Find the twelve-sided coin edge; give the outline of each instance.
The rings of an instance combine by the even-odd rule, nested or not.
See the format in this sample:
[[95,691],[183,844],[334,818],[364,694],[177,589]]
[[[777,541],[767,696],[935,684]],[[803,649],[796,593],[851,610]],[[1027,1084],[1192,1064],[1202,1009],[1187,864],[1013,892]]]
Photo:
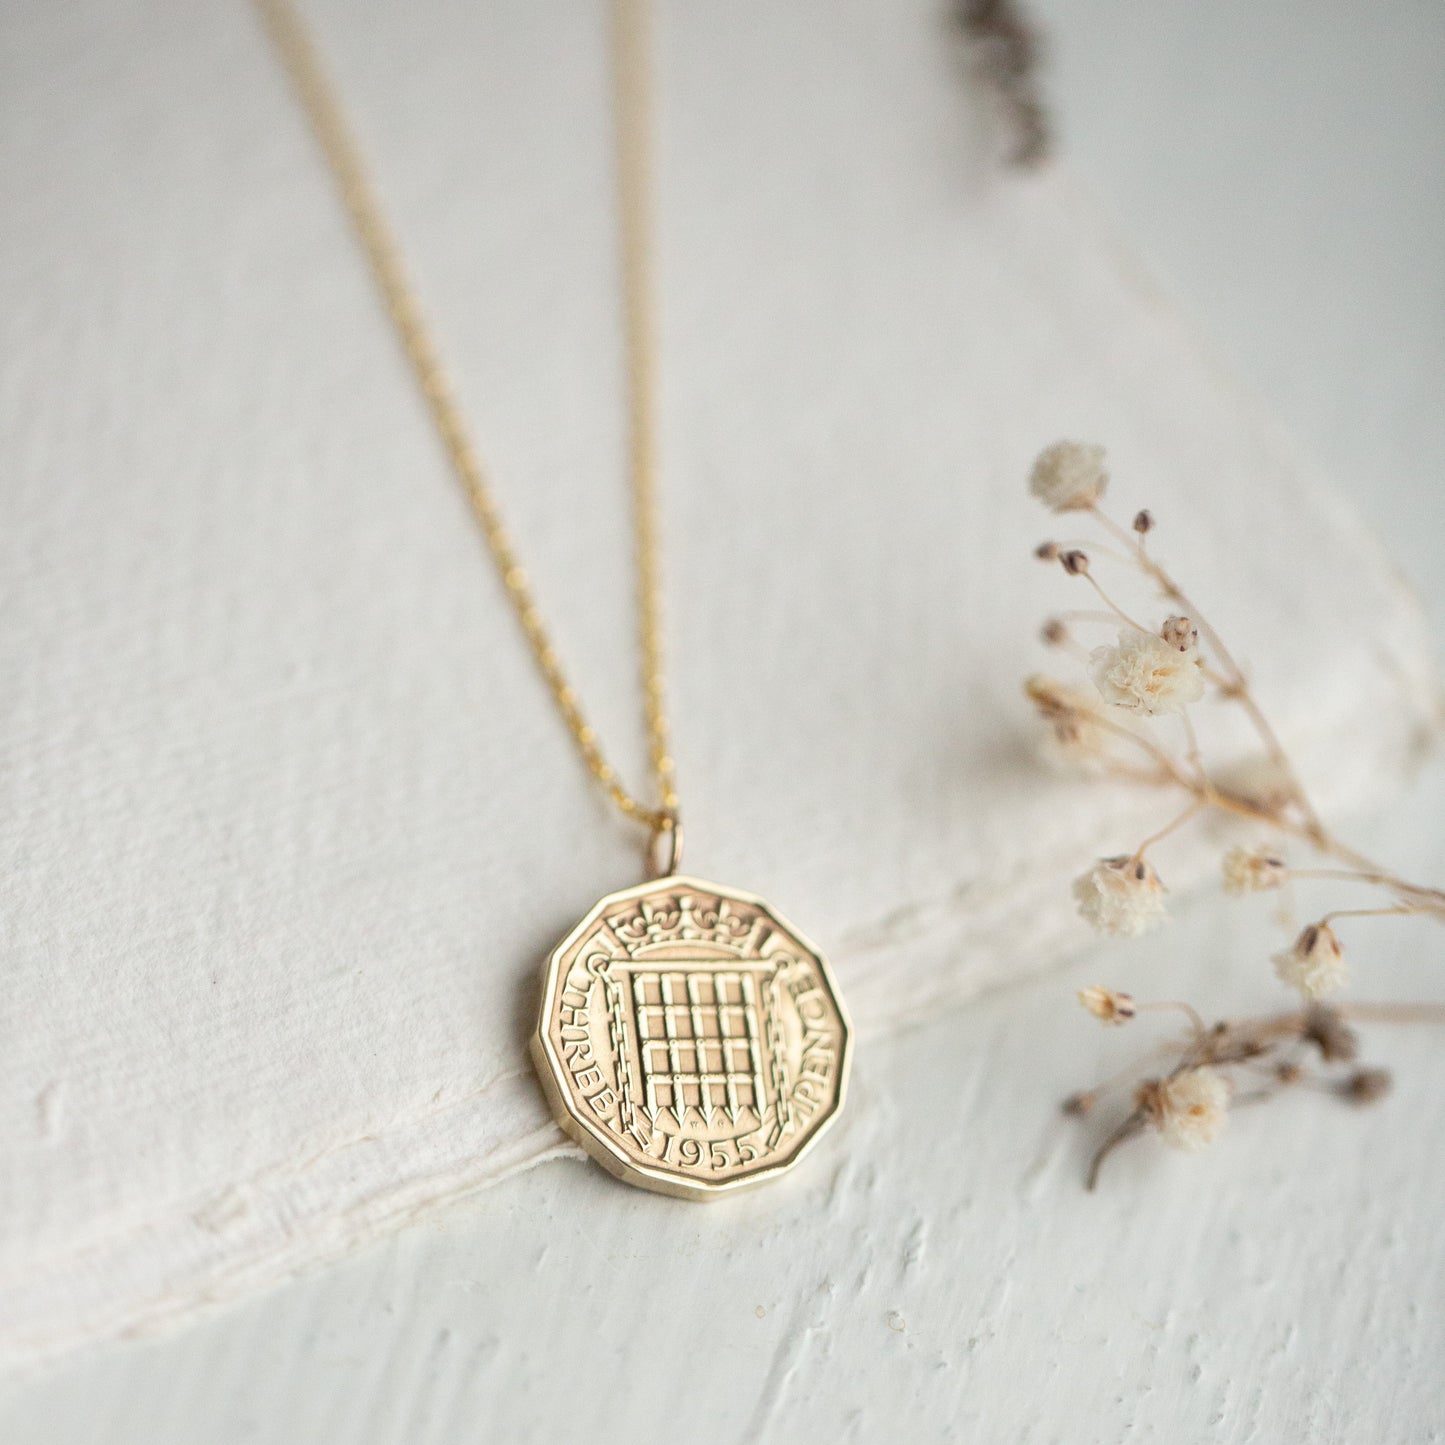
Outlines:
[[[826,954],[769,903],[757,895],[690,876],[676,875],[617,891],[598,900],[551,951],[544,966],[537,1024],[529,1043],[546,1098],[560,1127],[604,1168],[623,1181],[675,1197],[706,1201],[741,1192],[772,1180],[800,1163],[830,1127],[844,1107],[852,1054],[852,1024]],[[787,1158],[723,1180],[694,1177],[643,1165],[604,1132],[606,1125],[583,1114],[562,1081],[565,1066],[551,1039],[550,1023],[561,961],[610,908],[649,896],[663,885],[756,908],[792,938],[807,954],[823,980],[839,1025],[837,1080],[830,1101],[809,1124],[808,1132]]]

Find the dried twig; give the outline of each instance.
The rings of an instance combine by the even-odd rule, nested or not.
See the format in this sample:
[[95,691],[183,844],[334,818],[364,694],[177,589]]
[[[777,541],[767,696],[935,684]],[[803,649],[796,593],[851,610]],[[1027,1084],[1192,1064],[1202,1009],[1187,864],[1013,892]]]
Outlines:
[[1052,148],[1051,125],[1038,80],[1041,45],[1039,34],[1015,0],[956,0],[953,12],[954,23],[963,40],[974,73],[994,95],[1010,136],[1009,163],[1021,167],[1037,166],[1048,158]]
[[[1285,1090],[1313,1087],[1355,1104],[1372,1104],[1387,1095],[1392,1081],[1387,1070],[1358,1065],[1359,1040],[1348,1019],[1353,1016],[1396,1022],[1445,1022],[1445,1005],[1360,1004],[1347,1009],[1318,1004],[1273,1015],[1219,1021],[1207,1028],[1192,1007],[1174,1001],[1138,1004],[1127,994],[1095,987],[1080,991],[1080,1002],[1103,1023],[1127,1023],[1143,1012],[1168,1008],[1182,1009],[1191,1022],[1185,1039],[1164,1047],[1171,1066],[1162,1074],[1144,1076],[1142,1063],[1068,1099],[1064,1111],[1082,1116],[1132,1082],[1131,1102],[1094,1151],[1086,1176],[1086,1188],[1095,1189],[1104,1162],[1126,1141],[1153,1131],[1171,1146],[1192,1152],[1214,1141],[1225,1128],[1230,1112],[1244,1105],[1269,1101]],[[1254,1087],[1241,1088],[1241,1080],[1247,1073]]]

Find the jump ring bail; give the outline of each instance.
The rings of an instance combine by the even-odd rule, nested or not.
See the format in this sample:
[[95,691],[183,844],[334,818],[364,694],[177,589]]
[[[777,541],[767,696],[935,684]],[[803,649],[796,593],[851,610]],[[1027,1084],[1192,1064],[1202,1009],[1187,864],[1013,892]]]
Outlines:
[[648,848],[648,860],[653,878],[663,878],[676,874],[680,868],[683,851],[683,832],[680,820],[676,812],[668,811],[661,814],[653,829]]

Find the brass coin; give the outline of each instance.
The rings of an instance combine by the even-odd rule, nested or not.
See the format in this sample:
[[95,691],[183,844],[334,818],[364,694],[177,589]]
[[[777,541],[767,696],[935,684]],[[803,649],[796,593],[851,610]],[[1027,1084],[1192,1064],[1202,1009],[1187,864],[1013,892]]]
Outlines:
[[545,1089],[561,1126],[611,1172],[629,1182],[675,1196],[706,1199],[764,1182],[795,1165],[843,1106],[851,1045],[849,1021],[824,955],[764,901],[747,893],[686,877],[670,876],[602,898],[552,953],[546,966],[540,1017],[531,1048]]

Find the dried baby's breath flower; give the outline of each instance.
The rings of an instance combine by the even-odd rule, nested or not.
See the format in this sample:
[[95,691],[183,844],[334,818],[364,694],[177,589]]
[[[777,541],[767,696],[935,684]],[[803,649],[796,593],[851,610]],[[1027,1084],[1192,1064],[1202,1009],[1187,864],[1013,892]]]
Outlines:
[[1073,710],[1073,699],[1079,691],[1056,679],[1043,674],[1034,674],[1025,679],[1024,693],[1046,720],[1052,720],[1058,713]]
[[1160,636],[1170,646],[1182,653],[1187,653],[1196,648],[1199,640],[1199,630],[1188,616],[1174,615],[1166,619],[1160,630]]
[[[1353,1103],[1368,1104],[1380,1098],[1391,1085],[1385,1070],[1354,1065],[1356,1039],[1338,1010],[1318,1003],[1269,1015],[1217,1020],[1210,1024],[1187,1001],[1153,1001],[1133,1007],[1182,1012],[1191,1025],[1185,1039],[1162,1046],[1172,1057],[1172,1066],[1130,1085],[1131,1069],[1071,1097],[1064,1112],[1083,1116],[1104,1103],[1113,1091],[1129,1088],[1133,1095],[1128,1113],[1116,1114],[1090,1160],[1085,1187],[1094,1189],[1104,1163],[1118,1147],[1143,1134],[1156,1131],[1165,1143],[1192,1150],[1212,1141],[1224,1127],[1233,1102],[1261,1102],[1298,1085],[1313,1084]],[[1445,1005],[1355,1006],[1395,1021],[1445,1021]],[[1091,989],[1079,995],[1090,1012],[1101,1014],[1108,1009],[1109,990]],[[1300,1053],[1301,1043],[1313,1043],[1320,1049],[1321,1065],[1315,1070]]]
[[1300,933],[1291,948],[1274,955],[1273,960],[1277,974],[1283,982],[1295,988],[1306,998],[1317,999],[1337,991],[1346,983],[1347,973],[1342,943],[1327,922],[1307,925]]
[[1033,466],[1029,482],[1030,492],[1052,511],[1061,512],[1090,509],[1101,499],[1107,487],[1108,476],[1104,463],[1105,452],[1101,446],[1061,440],[1040,453]]
[[1066,624],[1060,618],[1048,618],[1040,629],[1040,639],[1046,645],[1055,647],[1065,645],[1070,639],[1070,633]]
[[1201,1065],[1164,1078],[1145,1081],[1137,1092],[1136,1103],[1167,1144],[1185,1151],[1196,1151],[1215,1141],[1227,1124],[1230,1089],[1226,1078],[1209,1065]]
[[1204,695],[1205,681],[1196,651],[1180,652],[1159,636],[1131,628],[1120,631],[1118,645],[1097,647],[1090,657],[1090,673],[1100,695],[1110,704],[1152,716],[1180,712]]
[[[1330,926],[1336,919],[1410,914],[1445,920],[1445,890],[1406,880],[1347,846],[1327,826],[1228,644],[1144,540],[1155,528],[1150,512],[1140,510],[1129,528],[1110,516],[1101,503],[1107,481],[1101,448],[1062,442],[1040,455],[1029,481],[1032,492],[1057,513],[1086,513],[1087,535],[1041,546],[1037,555],[1085,582],[1103,608],[1046,621],[1043,640],[1075,652],[1081,627],[1100,620],[1124,626],[1116,644],[1094,649],[1087,668],[1096,692],[1085,694],[1051,679],[1032,678],[1027,691],[1049,726],[1051,756],[1109,776],[1183,793],[1187,805],[1129,855],[1102,859],[1071,885],[1081,915],[1100,932],[1134,936],[1164,917],[1163,885],[1145,857],[1155,845],[1195,819],[1212,813],[1250,820],[1265,836],[1323,856],[1326,864],[1291,867],[1281,850],[1262,844],[1231,849],[1223,860],[1223,886],[1231,895],[1276,890],[1296,878],[1338,881],[1383,892],[1379,906],[1336,908],[1324,913],[1272,961],[1280,977],[1309,1002],[1269,1016],[1220,1019],[1211,1024],[1183,999],[1136,1005],[1130,996],[1098,987],[1082,990],[1079,1001],[1095,1017],[1117,1025],[1147,1008],[1185,1015],[1190,1031],[1181,1042],[1162,1045],[1171,1058],[1133,1092],[1132,1107],[1109,1122],[1089,1166],[1085,1185],[1092,1190],[1105,1160],[1126,1141],[1151,1133],[1180,1148],[1198,1148],[1214,1139],[1226,1123],[1232,1102],[1256,1102],[1301,1084],[1314,1084],[1355,1102],[1370,1103],[1389,1089],[1389,1073],[1357,1066],[1358,1041],[1343,1012],[1315,1001],[1343,986],[1346,968],[1342,944]],[[1259,752],[1243,762],[1218,766],[1188,709],[1209,690],[1250,724]],[[1122,566],[1174,610],[1155,632],[1137,623],[1138,607],[1116,592],[1112,572]],[[1445,1022],[1445,1005],[1354,1004],[1349,1017]],[[1139,1078],[1132,1068],[1070,1098],[1066,1111],[1083,1116]],[[1145,719],[1172,712],[1182,715],[1179,730],[1151,728]]]
[[1287,861],[1269,846],[1259,845],[1252,847],[1237,846],[1228,852],[1222,862],[1224,892],[1235,895],[1279,889],[1288,877]]
[[1118,856],[1101,860],[1074,881],[1073,890],[1080,914],[1099,932],[1119,936],[1137,936],[1155,927],[1165,916],[1164,887],[1155,870],[1145,859],[1137,856]]
[[1035,557],[1042,561],[1053,562],[1059,559],[1061,550],[1058,544],[1052,541],[1046,541],[1039,544],[1035,549]]
[[1134,1017],[1138,1009],[1132,996],[1126,992],[1110,990],[1101,986],[1090,986],[1078,991],[1079,1002],[1094,1017],[1108,1024],[1121,1025]]
[[1048,725],[1041,747],[1042,756],[1057,771],[1071,775],[1096,774],[1104,769],[1108,756],[1108,734],[1100,724],[1097,702],[1091,694],[1037,674],[1026,682],[1026,693]]
[[1317,1047],[1324,1063],[1349,1063],[1357,1059],[1359,1046],[1358,1036],[1345,1020],[1338,1010],[1330,1006],[1316,1003],[1307,1010],[1301,1038]]
[[1350,1102],[1362,1105],[1375,1103],[1391,1091],[1393,1080],[1389,1071],[1381,1068],[1364,1068],[1354,1071],[1344,1082],[1340,1090]]

